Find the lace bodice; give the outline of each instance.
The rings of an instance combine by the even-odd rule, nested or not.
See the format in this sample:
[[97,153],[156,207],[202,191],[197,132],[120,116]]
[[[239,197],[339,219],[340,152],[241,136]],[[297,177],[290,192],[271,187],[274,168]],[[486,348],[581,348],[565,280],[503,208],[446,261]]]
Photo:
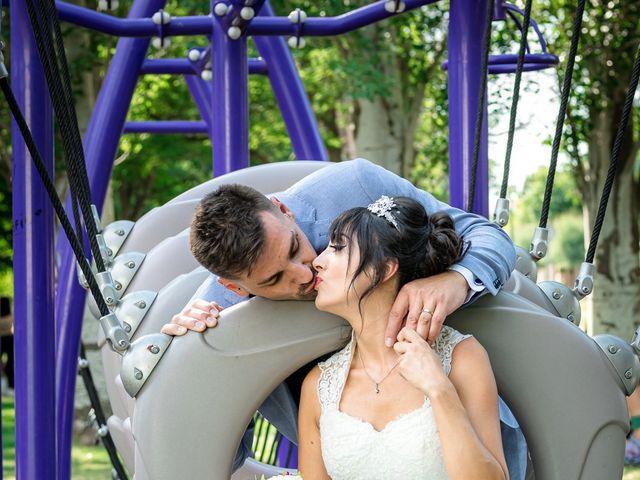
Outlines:
[[[440,442],[429,400],[426,398],[422,407],[400,416],[390,422],[379,432],[371,424],[339,410],[340,398],[349,373],[355,341],[353,337],[347,346],[319,365],[321,373],[318,382],[318,395],[321,408],[320,424],[321,446],[324,463],[329,476],[334,480],[365,480],[400,478],[442,480],[447,478],[443,461]],[[452,351],[456,344],[468,337],[445,325],[435,343],[435,350],[440,357],[446,375],[450,373]]]

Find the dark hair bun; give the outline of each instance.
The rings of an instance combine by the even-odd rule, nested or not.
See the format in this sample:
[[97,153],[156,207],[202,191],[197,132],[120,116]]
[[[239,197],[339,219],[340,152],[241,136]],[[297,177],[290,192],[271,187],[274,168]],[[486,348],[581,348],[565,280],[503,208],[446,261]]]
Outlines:
[[443,272],[461,259],[464,253],[464,241],[456,232],[453,220],[450,216],[442,212],[438,212],[428,217],[428,227],[429,233],[426,237],[426,243],[424,253],[424,272],[427,276]]

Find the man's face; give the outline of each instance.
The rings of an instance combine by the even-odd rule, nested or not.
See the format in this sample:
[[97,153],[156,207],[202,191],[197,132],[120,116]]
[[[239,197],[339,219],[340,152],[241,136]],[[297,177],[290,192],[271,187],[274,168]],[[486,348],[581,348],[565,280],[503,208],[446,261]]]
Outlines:
[[239,293],[247,293],[275,300],[313,300],[316,295],[313,285],[316,273],[310,265],[317,255],[311,244],[294,220],[292,214],[284,205],[277,203],[282,212],[262,212],[260,216],[263,223],[265,238],[263,249],[250,273],[241,275],[237,279],[232,281],[221,279],[221,283]]

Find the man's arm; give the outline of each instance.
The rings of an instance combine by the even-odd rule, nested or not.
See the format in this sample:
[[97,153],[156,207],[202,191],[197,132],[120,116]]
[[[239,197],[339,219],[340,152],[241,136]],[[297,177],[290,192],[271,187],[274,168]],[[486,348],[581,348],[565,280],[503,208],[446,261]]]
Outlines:
[[360,159],[353,161],[353,168],[360,185],[372,203],[382,195],[397,196],[407,196],[419,201],[430,215],[436,212],[446,212],[454,221],[457,233],[470,245],[465,255],[450,271],[432,277],[411,282],[402,288],[392,309],[385,337],[388,346],[393,344],[406,318],[406,325],[416,330],[433,345],[445,318],[471,298],[475,292],[485,290],[495,295],[508,279],[515,265],[515,250],[509,237],[499,226],[478,215],[462,211],[436,199],[430,194],[417,188],[408,181],[368,161]]

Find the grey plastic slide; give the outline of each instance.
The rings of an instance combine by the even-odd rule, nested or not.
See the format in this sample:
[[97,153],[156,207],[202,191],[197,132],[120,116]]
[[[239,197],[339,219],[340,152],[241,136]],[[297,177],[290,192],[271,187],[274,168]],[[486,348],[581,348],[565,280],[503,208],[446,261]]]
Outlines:
[[[137,397],[133,421],[136,479],[229,478],[233,455],[247,423],[266,395],[290,373],[313,358],[339,348],[349,336],[349,329],[340,319],[317,311],[311,302],[273,302],[262,299],[255,299],[222,312],[219,326],[203,335],[191,334],[175,339]],[[619,381],[594,341],[571,323],[553,316],[521,297],[502,292],[496,297],[487,296],[449,318],[448,323],[464,332],[473,333],[488,350],[501,394],[519,420],[529,443],[537,480],[603,480],[621,478],[625,434],[628,424],[625,399]]]
[[[125,393],[120,375],[121,357],[112,352],[101,337],[105,375],[114,414],[107,423],[128,469],[139,480],[168,478],[229,479],[232,458],[247,423],[266,395],[297,367],[344,344],[350,332],[342,320],[316,311],[311,302],[274,302],[256,299],[223,312],[219,327],[203,335],[191,333],[173,341],[135,400]],[[537,480],[607,480],[621,477],[624,436],[628,423],[622,386],[596,343],[567,320],[557,318],[555,309],[536,284],[516,273],[504,288],[518,294],[502,293],[496,298],[486,297],[448,319],[448,323],[477,337],[489,352],[501,393],[520,421],[530,444]],[[266,193],[281,190],[325,164],[321,162],[284,162],[247,169],[217,178],[193,189],[139,219],[117,255],[145,254],[122,294],[120,319],[131,323],[133,341],[158,332],[161,326],[184,306],[208,273],[197,267],[188,250],[188,223],[201,196],[223,183],[242,183],[251,185]],[[248,480],[277,474],[280,470],[250,460],[232,478],[236,480]]]

